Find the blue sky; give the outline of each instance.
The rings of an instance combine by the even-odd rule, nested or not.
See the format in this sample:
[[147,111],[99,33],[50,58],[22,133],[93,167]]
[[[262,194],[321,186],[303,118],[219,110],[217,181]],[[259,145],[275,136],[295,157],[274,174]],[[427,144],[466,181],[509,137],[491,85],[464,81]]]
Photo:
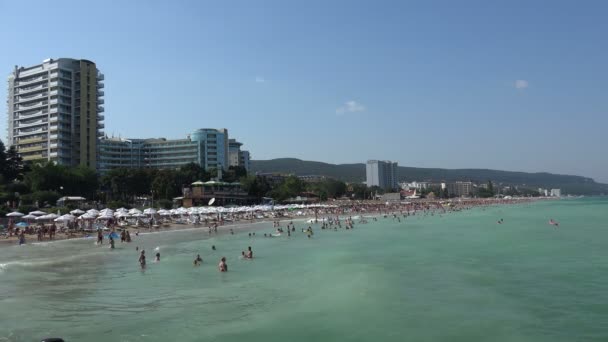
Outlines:
[[[8,76],[14,65],[34,65],[46,58],[70,57],[94,60],[105,75],[106,134],[127,137],[183,137],[193,129],[205,127],[228,128],[230,135],[242,141],[256,159],[291,157],[335,163],[363,162],[368,159],[393,159],[406,166],[457,168],[469,167],[578,174],[608,182],[605,135],[608,125],[608,44],[608,2],[594,1],[151,1],[72,1],[0,1],[0,69]],[[6,118],[0,122],[0,129],[5,132]]]

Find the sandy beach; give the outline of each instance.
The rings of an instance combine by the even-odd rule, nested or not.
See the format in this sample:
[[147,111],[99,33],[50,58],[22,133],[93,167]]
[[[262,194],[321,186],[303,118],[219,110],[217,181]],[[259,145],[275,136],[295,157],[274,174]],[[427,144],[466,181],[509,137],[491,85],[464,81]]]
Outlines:
[[[245,219],[241,216],[230,217],[224,221],[211,221],[198,224],[187,224],[171,222],[165,222],[153,228],[128,226],[116,228],[105,232],[128,230],[134,237],[136,232],[140,234],[147,234],[159,232],[189,230],[201,230],[206,233],[216,225],[218,233],[247,230],[251,225],[267,223],[272,230],[272,223],[276,221],[291,221],[300,222],[313,219],[321,220],[330,217],[344,217],[360,215],[368,215],[372,216],[400,214],[416,215],[416,213],[421,213],[438,211],[449,212],[466,210],[476,207],[483,206],[516,204],[538,200],[530,198],[520,198],[516,199],[461,199],[450,201],[433,200],[392,203],[384,203],[376,201],[342,202],[330,203],[336,207],[314,210],[310,209],[300,210],[298,215],[288,211],[267,212],[264,218]],[[94,238],[96,232],[91,232],[59,230],[51,241],[48,236],[43,236],[42,241],[38,241],[35,233],[25,235],[27,244],[57,241],[72,239]],[[0,237],[0,247],[18,244],[18,235],[13,234]]]

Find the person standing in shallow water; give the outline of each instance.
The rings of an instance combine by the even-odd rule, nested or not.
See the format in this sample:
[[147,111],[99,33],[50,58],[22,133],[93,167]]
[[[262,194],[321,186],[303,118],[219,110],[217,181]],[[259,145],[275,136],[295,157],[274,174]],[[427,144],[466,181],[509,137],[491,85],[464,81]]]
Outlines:
[[140,266],[143,270],[144,268],[145,270],[146,264],[145,250],[142,250],[140,254],[139,260]]
[[222,257],[220,262],[218,266],[219,271],[222,272],[227,272],[228,270],[228,266],[226,262],[226,258],[224,257]]

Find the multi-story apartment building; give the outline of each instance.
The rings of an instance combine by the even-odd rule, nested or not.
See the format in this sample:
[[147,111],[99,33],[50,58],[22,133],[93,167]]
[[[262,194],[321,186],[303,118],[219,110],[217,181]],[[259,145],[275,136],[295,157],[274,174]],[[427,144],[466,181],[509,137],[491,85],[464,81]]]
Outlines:
[[447,184],[447,188],[448,194],[461,197],[462,196],[470,196],[474,191],[474,185],[472,182],[458,181],[454,183],[449,183]]
[[368,187],[375,186],[379,186],[380,188],[391,189],[398,189],[397,168],[397,162],[386,161],[372,160],[368,160],[366,167],[366,183]]
[[229,166],[240,166],[244,167],[248,172],[249,170],[250,162],[250,158],[249,151],[241,150],[242,143],[239,142],[234,139],[229,139]]
[[24,160],[47,160],[70,166],[82,165],[93,168],[97,168],[97,140],[103,133],[104,108],[103,75],[92,61],[81,59],[60,58],[58,59],[45,59],[42,64],[26,67],[15,67],[8,79],[8,146],[14,145]]

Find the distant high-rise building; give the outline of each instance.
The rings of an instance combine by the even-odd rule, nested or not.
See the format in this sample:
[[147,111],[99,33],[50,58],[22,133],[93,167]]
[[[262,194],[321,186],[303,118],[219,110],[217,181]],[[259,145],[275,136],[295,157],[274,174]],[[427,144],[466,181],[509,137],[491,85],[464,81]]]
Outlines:
[[18,152],[24,160],[47,160],[70,166],[82,165],[93,168],[97,168],[97,146],[98,138],[103,135],[104,105],[103,81],[105,76],[100,73],[93,61],[81,59],[58,58],[60,59],[45,59],[42,64],[26,67],[16,67],[8,79],[8,135],[7,144],[15,146]]
[[388,189],[394,189],[398,188],[397,171],[397,162],[386,161],[372,160],[368,160],[366,167],[366,183],[369,187],[373,186],[377,186],[381,188]]

